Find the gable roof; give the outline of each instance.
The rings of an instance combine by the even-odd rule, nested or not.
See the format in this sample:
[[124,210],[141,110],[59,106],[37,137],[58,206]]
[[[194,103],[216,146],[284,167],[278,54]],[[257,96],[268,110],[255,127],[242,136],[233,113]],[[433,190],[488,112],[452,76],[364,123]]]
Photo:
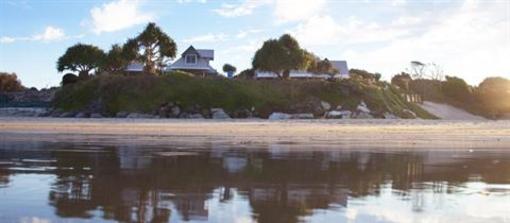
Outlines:
[[191,44],[189,48],[184,51],[181,55],[183,57],[187,54],[193,53],[199,55],[199,57],[207,59],[214,60],[214,50],[206,49],[195,49]]
[[340,75],[347,75],[349,74],[348,65],[347,67],[347,62],[343,60],[331,60],[330,62],[334,68],[338,70]]

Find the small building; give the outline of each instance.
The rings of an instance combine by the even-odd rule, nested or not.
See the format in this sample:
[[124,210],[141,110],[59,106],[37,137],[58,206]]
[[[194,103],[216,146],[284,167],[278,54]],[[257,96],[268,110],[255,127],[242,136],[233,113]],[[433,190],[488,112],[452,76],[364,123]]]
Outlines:
[[[296,79],[328,79],[332,77],[336,79],[342,79],[349,78],[349,70],[346,61],[340,60],[332,60],[330,62],[333,68],[334,68],[339,72],[333,75],[312,73],[307,71],[295,70],[291,70],[289,73],[289,78]],[[268,71],[264,71],[256,70],[255,75],[256,79],[274,79],[279,77],[276,73]]]
[[198,75],[204,76],[209,75],[216,75],[219,73],[208,63],[214,60],[214,50],[206,49],[196,49],[192,46],[191,46],[182,53],[180,58],[166,68],[167,71],[178,70],[192,73]]

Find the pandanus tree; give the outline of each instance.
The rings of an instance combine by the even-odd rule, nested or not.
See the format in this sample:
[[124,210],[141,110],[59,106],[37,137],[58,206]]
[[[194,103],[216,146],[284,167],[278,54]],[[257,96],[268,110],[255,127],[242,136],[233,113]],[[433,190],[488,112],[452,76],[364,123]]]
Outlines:
[[70,47],[66,50],[65,54],[60,57],[57,62],[57,70],[60,72],[67,70],[78,72],[81,78],[85,78],[89,76],[89,72],[99,67],[104,59],[105,53],[99,48],[95,46],[91,45],[78,43]]
[[152,74],[156,74],[160,71],[166,60],[174,58],[176,55],[177,48],[175,42],[154,23],[149,23],[143,32],[134,38],[128,40],[123,47],[123,54],[126,58],[139,61],[143,63],[145,72]]
[[113,44],[111,48],[106,54],[105,58],[101,67],[101,70],[112,73],[119,72],[120,72],[129,64],[130,60],[130,58],[128,54],[127,57],[125,51],[124,47],[117,44]]

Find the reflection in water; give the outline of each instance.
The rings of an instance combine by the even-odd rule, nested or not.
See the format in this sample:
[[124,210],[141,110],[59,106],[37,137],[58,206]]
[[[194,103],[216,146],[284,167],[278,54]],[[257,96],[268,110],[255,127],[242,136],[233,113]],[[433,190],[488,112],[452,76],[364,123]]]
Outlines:
[[[57,221],[61,218],[80,220],[138,222],[210,221],[215,222],[255,221],[260,222],[298,222],[302,221],[333,222],[354,220],[363,222],[386,221],[407,222],[419,219],[436,218],[442,221],[470,220],[475,221],[510,221],[510,214],[504,210],[510,210],[510,152],[431,151],[427,152],[323,151],[294,152],[283,145],[274,145],[255,150],[244,150],[220,146],[196,149],[191,153],[169,148],[137,147],[133,146],[105,147],[85,145],[33,144],[22,146],[19,142],[15,145],[1,144],[0,153],[0,218],[15,221],[38,218]],[[10,212],[9,210],[21,209],[31,202],[35,205],[38,201],[20,199],[21,193],[28,193],[23,196],[46,197],[46,202],[40,202],[40,212]],[[469,209],[474,206],[463,202],[484,205],[486,209]],[[39,184],[28,183],[34,181]]]

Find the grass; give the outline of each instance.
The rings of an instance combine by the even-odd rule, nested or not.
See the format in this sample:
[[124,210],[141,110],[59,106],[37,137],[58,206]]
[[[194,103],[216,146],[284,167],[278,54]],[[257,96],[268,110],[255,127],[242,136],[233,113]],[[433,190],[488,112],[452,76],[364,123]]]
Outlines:
[[102,104],[101,111],[107,115],[113,115],[120,111],[151,113],[167,102],[174,102],[184,108],[196,106],[203,108],[210,108],[219,107],[231,112],[241,109],[255,109],[260,116],[266,117],[271,113],[277,111],[286,112],[294,105],[309,100],[323,100],[334,106],[340,105],[345,109],[354,109],[363,99],[373,111],[381,113],[391,111],[398,115],[404,109],[408,109],[418,114],[422,118],[434,118],[429,114],[423,111],[417,106],[403,101],[396,89],[392,88],[385,89],[383,82],[375,85],[353,80],[332,81],[312,80],[234,80],[219,78],[196,78],[181,72],[158,76],[140,75],[127,76],[121,75],[107,75],[94,77],[86,81],[64,86],[57,92],[53,105],[65,111],[78,111],[85,110],[95,104]]

